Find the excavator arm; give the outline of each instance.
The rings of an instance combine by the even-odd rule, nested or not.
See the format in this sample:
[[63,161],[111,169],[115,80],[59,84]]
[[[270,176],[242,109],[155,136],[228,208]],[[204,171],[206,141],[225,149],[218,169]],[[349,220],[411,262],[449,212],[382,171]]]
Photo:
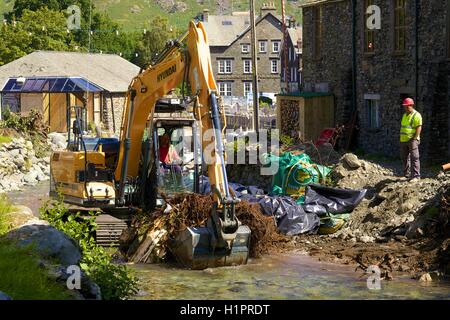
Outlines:
[[212,151],[208,154],[207,170],[215,203],[208,227],[214,230],[214,243],[218,246],[224,246],[230,251],[240,223],[235,216],[235,206],[238,201],[233,194],[228,184],[225,162],[225,152],[221,122],[223,117],[217,99],[217,87],[213,74],[206,31],[202,23],[190,22],[188,32],[177,41],[171,42],[166,48],[155,65],[149,67],[133,79],[128,91],[121,129],[119,158],[115,172],[115,179],[118,184],[117,200],[119,205],[125,205],[125,186],[128,177],[135,177],[139,175],[143,134],[148,120],[152,121],[157,100],[167,94],[184,81],[189,83],[193,96],[195,117],[199,120],[202,136],[202,150]]

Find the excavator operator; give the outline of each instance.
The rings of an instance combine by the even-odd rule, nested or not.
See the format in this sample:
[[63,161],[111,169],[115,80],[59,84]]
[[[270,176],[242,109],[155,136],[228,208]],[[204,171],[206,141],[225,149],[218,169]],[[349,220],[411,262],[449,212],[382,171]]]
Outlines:
[[164,133],[163,135],[159,137],[159,159],[163,168],[166,169],[170,169],[177,174],[181,174],[182,170],[181,166],[177,163],[181,163],[182,161],[173,145],[172,146],[170,136],[168,133]]

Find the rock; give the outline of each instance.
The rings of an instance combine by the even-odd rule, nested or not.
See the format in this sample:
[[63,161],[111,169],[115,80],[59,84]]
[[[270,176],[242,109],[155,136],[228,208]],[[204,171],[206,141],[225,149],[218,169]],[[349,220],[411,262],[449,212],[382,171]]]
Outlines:
[[31,141],[26,141],[25,144],[25,148],[29,150],[33,150],[33,145]]
[[48,136],[51,142],[52,146],[51,146],[53,150],[60,150],[65,149],[67,144],[67,140],[66,136],[60,133],[54,132],[50,133],[49,132]]
[[45,174],[42,172],[40,172],[37,176],[37,180],[40,181],[44,181],[49,180],[49,176]]
[[25,163],[25,159],[23,155],[22,154],[18,154],[17,156],[12,159],[13,163],[19,168],[17,169],[22,169],[24,167]]
[[344,163],[348,165],[351,169],[357,169],[361,167],[361,162],[356,155],[349,153],[347,154],[345,154],[343,158]]
[[77,265],[81,258],[81,252],[78,244],[64,233],[51,226],[39,224],[34,224],[32,225],[26,225],[11,231],[7,235],[8,239],[17,241],[18,245],[22,246],[26,246],[34,243],[36,251],[44,258],[55,259],[60,264],[64,266],[73,265]]
[[94,282],[83,272],[82,271],[81,286],[81,292],[83,296],[87,299],[101,300],[102,299],[101,290],[99,286]]
[[33,183],[37,182],[37,177],[38,179],[39,172],[38,172],[34,170],[31,171],[23,177],[23,181],[26,183]]
[[431,282],[433,281],[431,275],[428,273],[423,274],[421,277],[420,275],[419,281],[422,282]]
[[0,291],[0,300],[4,300],[3,301],[7,300],[11,300],[13,299],[4,293]]
[[375,238],[371,236],[367,235],[364,235],[359,237],[359,241],[365,243],[371,243],[375,242]]

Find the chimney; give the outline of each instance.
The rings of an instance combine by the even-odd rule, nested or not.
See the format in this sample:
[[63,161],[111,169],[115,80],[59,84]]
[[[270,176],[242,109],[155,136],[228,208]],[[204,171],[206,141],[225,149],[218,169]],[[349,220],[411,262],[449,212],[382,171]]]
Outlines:
[[203,22],[208,22],[209,12],[209,10],[207,9],[203,9]]
[[260,16],[262,17],[268,13],[272,13],[274,16],[276,13],[276,7],[274,3],[263,3],[261,8],[260,11]]

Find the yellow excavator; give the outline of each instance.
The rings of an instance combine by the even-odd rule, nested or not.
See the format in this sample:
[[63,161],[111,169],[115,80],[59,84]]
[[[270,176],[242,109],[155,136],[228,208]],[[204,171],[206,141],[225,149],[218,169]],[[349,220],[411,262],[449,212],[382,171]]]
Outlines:
[[[235,206],[239,201],[228,184],[222,124],[226,122],[222,109],[218,101],[217,86],[213,75],[206,31],[202,23],[190,21],[188,32],[179,39],[169,42],[154,64],[141,71],[131,82],[126,99],[121,129],[120,138],[84,138],[81,117],[77,116],[69,133],[67,150],[54,152],[51,157],[51,173],[50,194],[53,198],[62,196],[65,202],[84,208],[99,208],[106,212],[125,210],[133,207],[153,209],[161,200],[158,194],[159,187],[164,187],[164,179],[160,179],[163,169],[159,160],[159,143],[163,133],[180,137],[187,132],[186,128],[195,127],[201,138],[198,144],[200,152],[208,150],[208,164],[198,160],[188,172],[188,178],[194,176],[192,192],[199,192],[199,162],[207,173],[214,201],[214,205],[206,226],[190,227],[180,233],[171,243],[171,250],[177,259],[187,267],[198,269],[247,263],[250,240],[250,229],[240,223],[235,214]],[[164,97],[180,84],[184,96],[176,103],[171,103],[171,99],[164,105]],[[184,116],[158,117],[154,114],[174,111],[174,107],[184,110]],[[203,134],[208,130],[213,134],[206,140]],[[190,94],[184,95],[188,85]],[[193,158],[198,155],[194,148]],[[191,117],[186,116],[187,109]]]

